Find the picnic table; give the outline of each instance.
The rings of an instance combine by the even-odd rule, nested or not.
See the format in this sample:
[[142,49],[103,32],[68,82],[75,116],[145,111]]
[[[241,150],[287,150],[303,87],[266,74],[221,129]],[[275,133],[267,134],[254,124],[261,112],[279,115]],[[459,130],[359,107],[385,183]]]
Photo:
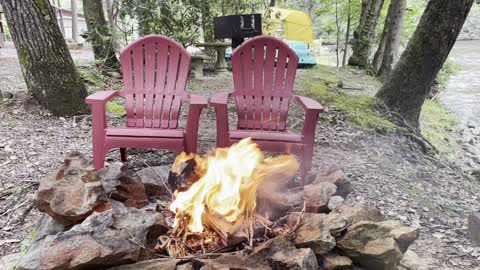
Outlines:
[[216,60],[215,68],[217,72],[222,72],[227,71],[227,64],[225,58],[225,53],[227,48],[232,45],[230,43],[220,42],[207,42],[205,43],[197,43],[196,45],[197,47],[212,48],[216,50],[217,57]]

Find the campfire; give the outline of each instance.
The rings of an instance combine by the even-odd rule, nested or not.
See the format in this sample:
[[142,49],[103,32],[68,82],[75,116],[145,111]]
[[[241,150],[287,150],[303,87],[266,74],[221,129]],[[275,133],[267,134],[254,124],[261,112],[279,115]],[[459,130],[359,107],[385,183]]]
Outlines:
[[273,222],[269,220],[268,213],[272,213],[274,208],[269,209],[268,205],[262,205],[262,213],[257,212],[257,202],[268,200],[265,196],[274,185],[277,180],[279,185],[293,178],[299,166],[298,162],[292,155],[283,155],[265,158],[264,154],[251,139],[247,138],[228,148],[217,148],[211,153],[204,157],[194,154],[180,154],[175,160],[167,182],[176,189],[169,210],[175,214],[170,235],[161,237],[158,250],[166,252],[171,257],[177,258],[196,254],[200,252],[205,253],[241,247],[242,243],[252,248],[254,239],[259,236],[266,237],[268,233],[272,233]]
[[[266,157],[250,139],[246,139],[228,148],[215,149],[205,156],[183,153],[176,158],[172,166],[148,167],[135,172],[121,163],[114,163],[100,173],[96,173],[87,159],[77,152],[69,154],[61,168],[43,179],[35,196],[35,206],[45,214],[36,229],[39,233],[26,254],[17,262],[18,269],[147,269],[175,269],[178,265],[184,269],[351,269],[356,265],[368,269],[396,270],[409,245],[418,237],[418,228],[407,227],[399,222],[385,220],[380,211],[361,205],[351,206],[344,202],[353,187],[345,173],[335,165],[318,171],[315,177],[309,178],[307,186],[295,185],[294,177],[299,166],[298,161],[290,155]],[[118,265],[136,263],[130,266]]]

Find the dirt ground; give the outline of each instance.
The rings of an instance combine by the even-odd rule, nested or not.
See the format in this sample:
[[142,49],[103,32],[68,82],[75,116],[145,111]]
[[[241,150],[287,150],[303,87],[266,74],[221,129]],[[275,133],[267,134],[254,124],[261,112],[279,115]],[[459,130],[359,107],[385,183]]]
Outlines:
[[[416,146],[404,137],[393,135],[381,135],[372,131],[354,128],[340,121],[319,121],[316,136],[314,169],[331,164],[339,165],[349,176],[356,190],[349,196],[348,203],[355,204],[362,203],[379,208],[389,219],[397,219],[409,225],[421,227],[421,237],[410,247],[434,269],[480,269],[480,247],[473,245],[467,238],[467,217],[469,212],[479,209],[480,184],[465,176],[458,167],[423,155]],[[0,105],[0,256],[20,251],[23,239],[28,238],[40,214],[32,205],[32,198],[40,179],[60,166],[65,153],[76,149],[91,159],[91,117],[87,115],[69,118],[53,117],[28,96],[15,53],[12,48],[0,49],[0,90],[14,93],[14,98]],[[128,165],[136,170],[146,166],[171,164],[177,153],[158,150],[130,150]],[[210,74],[202,80],[192,80],[189,84],[189,92],[208,96],[231,88],[231,74],[225,73],[217,76]],[[204,153],[213,147],[215,142],[215,113],[210,107],[202,113],[199,135],[199,153]],[[338,74],[350,88],[361,88],[368,92],[374,92],[376,84],[366,83],[364,76],[352,71],[343,71]],[[301,128],[303,116],[301,110],[294,106],[289,113],[289,127],[295,130]],[[93,59],[88,51],[71,51],[76,63],[85,64]],[[123,118],[110,115],[109,122],[115,125],[122,124]],[[109,153],[107,161],[119,160],[119,150]],[[300,70],[297,76],[305,78],[315,70]],[[297,83],[297,89],[301,93],[301,85]]]

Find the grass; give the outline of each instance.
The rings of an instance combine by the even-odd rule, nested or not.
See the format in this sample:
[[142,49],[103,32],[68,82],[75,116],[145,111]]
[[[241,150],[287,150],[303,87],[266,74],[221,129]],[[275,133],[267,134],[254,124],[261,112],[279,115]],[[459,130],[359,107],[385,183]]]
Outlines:
[[344,114],[346,121],[355,126],[368,129],[373,129],[380,132],[385,132],[392,131],[399,128],[380,114],[375,108],[375,98],[365,95],[353,95],[337,87],[338,80],[336,76],[336,69],[332,67],[317,65],[317,67],[312,69],[306,77],[310,80],[304,84],[307,94],[332,110],[338,111]]
[[107,102],[106,107],[107,111],[117,116],[122,116],[126,115],[126,111],[125,106],[117,104],[118,103],[112,102]]
[[459,125],[460,121],[456,115],[448,110],[444,105],[437,100],[426,100],[422,108],[420,119],[420,127],[422,135],[438,150],[440,154],[453,161],[456,157],[459,144],[457,140],[459,129]]

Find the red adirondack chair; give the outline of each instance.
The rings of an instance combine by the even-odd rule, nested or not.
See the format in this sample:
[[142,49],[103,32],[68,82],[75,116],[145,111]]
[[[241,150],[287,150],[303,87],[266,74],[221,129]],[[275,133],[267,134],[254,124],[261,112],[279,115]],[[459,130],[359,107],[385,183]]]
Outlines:
[[[230,93],[218,93],[211,98],[210,103],[215,108],[217,125],[217,147],[224,147],[249,136],[265,151],[294,153],[302,159],[301,174],[303,181],[312,166],[313,150],[316,126],[319,113],[323,111],[323,107],[317,102],[311,99],[293,94],[293,86],[299,58],[287,44],[280,40],[269,36],[258,36],[245,42],[234,51],[231,58],[234,84],[234,91]],[[300,134],[286,131],[286,122],[289,105],[292,100],[299,103],[305,111],[305,120],[303,129]],[[229,130],[227,107],[229,97],[233,97],[236,103],[238,119],[238,126],[236,130]]]
[[[153,148],[170,149],[178,151],[196,152],[199,119],[201,110],[207,106],[205,97],[188,94],[185,90],[189,71],[191,56],[181,45],[169,38],[158,35],[150,35],[139,39],[123,50],[120,56],[123,76],[124,87],[122,91],[107,91],[95,93],[86,98],[86,103],[90,105],[93,117],[92,121],[94,166],[98,170],[104,167],[104,159],[109,150],[113,148],[120,148],[122,161],[126,161],[126,148]],[[127,116],[125,128],[108,128],[105,113],[105,104],[115,96],[125,96]],[[186,130],[179,129],[178,122],[181,105],[184,100],[191,100],[187,119]]]

